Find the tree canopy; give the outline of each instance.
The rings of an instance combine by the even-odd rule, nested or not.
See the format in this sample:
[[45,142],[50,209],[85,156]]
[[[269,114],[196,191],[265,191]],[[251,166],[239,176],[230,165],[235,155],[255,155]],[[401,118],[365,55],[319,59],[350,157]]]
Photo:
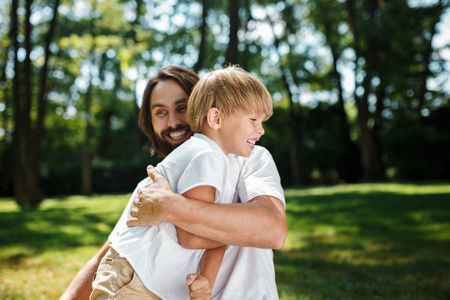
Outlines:
[[1,195],[13,195],[21,207],[36,206],[49,194],[121,192],[130,191],[145,174],[145,165],[159,161],[148,155],[148,142],[137,126],[137,115],[146,81],[164,65],[178,65],[193,69],[200,75],[229,63],[238,64],[264,81],[272,95],[276,114],[266,123],[266,134],[260,141],[273,155],[285,185],[386,180],[450,179],[450,171],[444,166],[450,163],[450,79],[449,1],[384,0],[291,0],[287,1],[259,0],[247,1],[143,0],[1,0],[0,13],[0,111]]

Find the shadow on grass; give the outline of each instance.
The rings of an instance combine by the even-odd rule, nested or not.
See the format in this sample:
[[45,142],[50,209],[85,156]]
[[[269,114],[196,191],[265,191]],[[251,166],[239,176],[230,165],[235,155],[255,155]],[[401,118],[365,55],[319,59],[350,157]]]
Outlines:
[[449,299],[450,293],[449,283],[450,273],[450,264],[448,260],[436,258],[428,260],[424,259],[401,264],[354,265],[350,262],[342,262],[308,258],[302,258],[302,253],[295,252],[278,253],[275,260],[278,286],[281,296],[283,293],[300,296],[307,295],[307,299],[426,299]]
[[450,299],[450,194],[408,195],[384,192],[368,193],[351,192],[331,195],[308,195],[300,197],[287,197],[288,240],[289,246],[287,250],[275,251],[275,261],[280,295],[309,295],[304,299]]
[[[19,263],[22,259],[50,249],[54,250],[58,250],[87,245],[101,245],[107,238],[118,218],[106,218],[95,213],[90,212],[84,208],[51,208],[43,210],[26,210],[18,212],[4,212],[0,214],[0,249],[2,253],[0,260],[7,263]],[[5,251],[14,248],[21,250],[15,251]]]

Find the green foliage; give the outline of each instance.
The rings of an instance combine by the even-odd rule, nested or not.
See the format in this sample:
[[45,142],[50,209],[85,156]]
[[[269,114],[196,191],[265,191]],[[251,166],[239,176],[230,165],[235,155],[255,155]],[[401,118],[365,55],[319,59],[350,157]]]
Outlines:
[[[307,183],[336,183],[341,181],[350,182],[356,182],[361,176],[361,167],[359,159],[360,155],[357,146],[353,143],[350,148],[343,141],[344,128],[336,112],[336,105],[330,105],[322,103],[313,108],[307,107],[302,107],[302,133],[303,137],[302,154],[304,161],[304,171]],[[270,151],[273,156],[284,185],[288,185],[292,184],[291,177],[291,158],[285,153],[290,153],[290,117],[288,109],[280,106],[276,106],[272,117],[264,123],[265,129],[265,133],[259,143]]]
[[384,132],[385,150],[390,175],[395,179],[421,180],[432,179],[450,179],[450,171],[446,162],[450,162],[450,120],[450,110],[447,106],[431,112],[428,117],[423,117],[418,121],[413,120],[409,115],[400,115],[392,122],[391,127]]
[[345,138],[346,133],[344,125],[339,117],[338,109],[337,105],[331,105],[324,103],[320,103],[317,107],[304,110],[303,118],[304,146],[305,169],[308,173],[310,178],[308,182],[317,183],[357,182],[361,178],[362,170],[361,164],[359,159],[360,155],[359,151],[355,143],[346,144]]
[[[448,92],[445,88],[448,65],[442,51],[433,43],[437,26],[449,8],[449,1],[419,2],[414,7],[411,1],[346,1],[302,0],[288,1],[259,0],[239,2],[239,64],[262,80],[274,97],[275,113],[266,125],[266,134],[260,142],[272,152],[285,184],[292,183],[290,154],[291,136],[288,89],[303,118],[301,150],[307,183],[361,181],[361,147],[356,144],[362,140],[356,124],[358,113],[354,104],[359,93],[347,88],[344,97],[350,127],[351,143],[346,142],[348,133],[338,116],[341,112],[335,103],[339,90],[338,82],[361,85],[365,78],[371,78],[368,93],[369,128],[373,130],[383,163],[392,179],[449,179],[445,166],[449,164],[447,124],[440,119],[448,119]],[[200,1],[106,1],[62,1],[52,42],[46,93],[47,108],[40,175],[45,194],[68,194],[78,192],[81,179],[81,150],[85,136],[84,99],[90,85],[93,98],[91,115],[93,131],[91,150],[93,156],[94,192],[126,192],[135,185],[142,171],[146,164],[157,162],[148,157],[145,139],[136,126],[138,95],[142,94],[143,83],[162,66],[172,64],[192,68],[196,62],[201,35],[202,10]],[[15,74],[13,59],[15,54],[10,35],[12,1],[4,1],[0,8],[0,49],[0,107],[1,195],[13,195],[12,184],[11,138],[14,127],[12,81]],[[209,1],[204,64],[199,74],[223,66],[228,42],[228,1]],[[32,5],[32,86],[33,98],[38,92],[44,58],[43,51],[54,1],[34,1]],[[18,41],[23,62],[25,3],[19,1]],[[354,3],[355,27],[351,23],[349,3]],[[36,103],[31,106],[32,121],[36,118]],[[336,62],[340,78],[334,73],[333,58]],[[373,54],[374,63],[369,65],[368,54]]]

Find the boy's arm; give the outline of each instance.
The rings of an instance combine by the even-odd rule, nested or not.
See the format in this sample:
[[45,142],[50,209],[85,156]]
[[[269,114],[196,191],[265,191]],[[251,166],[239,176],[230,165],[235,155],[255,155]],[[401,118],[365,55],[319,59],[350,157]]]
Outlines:
[[60,298],[60,300],[88,300],[92,291],[92,283],[93,279],[101,260],[109,249],[110,242],[106,241],[102,247],[86,264],[76,275]]
[[200,274],[208,279],[211,290],[215,283],[216,278],[226,250],[226,246],[222,246],[217,248],[205,250],[202,256],[200,263]]
[[200,262],[200,274],[189,274],[186,279],[186,283],[189,288],[189,293],[190,299],[205,300],[211,300],[212,287],[214,286],[215,282],[223,257],[226,250],[226,245],[218,248],[205,250]]
[[[200,275],[205,277],[208,280],[211,290],[214,285],[222,261],[226,248],[227,247],[214,241],[197,236],[178,227],[176,227],[179,242],[182,247],[193,249],[206,249],[201,246],[206,246],[210,248],[205,250],[200,261],[199,270],[200,268]],[[210,203],[214,203],[216,189],[211,186],[198,186],[183,193],[183,196]]]
[[[177,234],[180,245],[184,248],[189,249],[207,249],[216,248],[224,245],[215,241],[198,236],[191,233],[177,226],[176,225]],[[215,199],[215,193],[216,189],[211,186],[200,186],[187,191],[182,196],[206,202],[213,203]]]

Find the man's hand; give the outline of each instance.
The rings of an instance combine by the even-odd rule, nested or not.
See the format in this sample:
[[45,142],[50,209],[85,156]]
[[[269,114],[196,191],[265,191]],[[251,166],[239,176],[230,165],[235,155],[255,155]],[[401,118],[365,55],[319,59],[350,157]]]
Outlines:
[[188,285],[189,289],[189,295],[191,300],[211,300],[211,288],[209,282],[206,277],[196,274],[189,274],[186,278],[186,284]]
[[177,194],[174,193],[169,183],[164,176],[158,173],[154,167],[148,165],[147,170],[148,176],[153,180],[153,184],[138,189],[138,196],[134,199],[133,203],[136,208],[134,208],[130,211],[130,215],[134,218],[127,220],[127,225],[131,227],[138,226],[150,226],[157,225],[165,221],[164,215],[170,211],[169,207],[171,202],[167,200]]

